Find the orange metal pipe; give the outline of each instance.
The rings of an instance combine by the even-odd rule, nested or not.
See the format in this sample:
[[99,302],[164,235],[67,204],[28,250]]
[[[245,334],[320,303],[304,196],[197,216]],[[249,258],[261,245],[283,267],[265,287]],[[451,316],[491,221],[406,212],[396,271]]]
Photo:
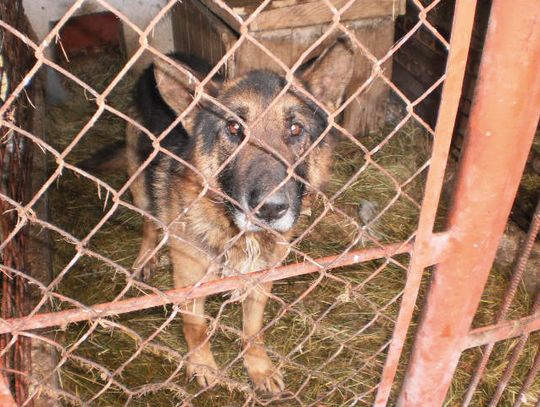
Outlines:
[[358,250],[339,255],[315,259],[316,263],[308,262],[290,264],[272,269],[235,276],[217,279],[196,285],[182,288],[172,289],[159,294],[146,295],[92,306],[85,309],[73,309],[56,312],[39,314],[35,316],[10,319],[0,319],[0,334],[13,333],[55,326],[64,326],[69,323],[126,313],[150,308],[172,303],[179,303],[189,299],[215,294],[236,289],[241,289],[256,282],[260,283],[273,281],[336,268],[410,252],[412,245],[411,243],[402,242],[379,247]]
[[[430,261],[433,256],[434,248],[438,247],[444,251],[448,245],[446,239],[438,239],[433,231],[438,206],[444,178],[445,169],[451,143],[453,129],[458,108],[466,65],[466,60],[471,39],[476,1],[466,0],[456,0],[450,46],[443,90],[436,127],[431,164],[429,169],[416,238],[400,308],[391,342],[374,403],[374,407],[382,407],[387,405],[416,304],[417,297],[420,287],[424,268],[433,264]],[[440,244],[436,244],[437,239]]]
[[442,406],[470,328],[518,187],[520,179],[538,122],[540,111],[540,6],[539,0],[523,0],[518,4],[504,0],[494,0],[469,125],[465,147],[460,164],[459,176],[454,193],[454,200],[449,218],[450,250],[453,254],[437,266],[427,298],[425,310],[417,333],[410,363],[399,398],[399,407]]
[[502,322],[498,324],[476,329],[470,332],[463,346],[464,349],[486,345],[492,343],[510,338],[529,334],[540,329],[540,312],[520,319]]

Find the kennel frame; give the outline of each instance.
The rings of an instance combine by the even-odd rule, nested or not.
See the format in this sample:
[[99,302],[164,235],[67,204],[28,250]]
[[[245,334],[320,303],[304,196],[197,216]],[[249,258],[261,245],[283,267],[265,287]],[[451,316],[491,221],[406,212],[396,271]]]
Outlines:
[[[463,79],[476,2],[468,0],[461,0],[457,3],[442,102],[435,134],[435,142],[418,232],[414,243],[409,242],[353,252],[318,260],[316,264],[295,264],[248,275],[253,279],[277,280],[297,275],[409,252],[412,257],[397,324],[376,400],[376,405],[386,405],[416,301],[420,281],[425,267],[437,264],[434,282],[430,288],[422,322],[415,339],[413,354],[400,396],[400,406],[433,406],[442,404],[459,355],[466,347],[483,345],[540,329],[540,315],[538,311],[523,320],[500,323],[469,332],[470,322],[474,314],[514,197],[537,124],[540,105],[540,80],[534,76],[534,67],[540,64],[540,26],[533,19],[540,16],[540,4],[532,0],[525,0],[519,9],[502,0],[495,0],[491,14],[492,22],[487,36],[466,144],[454,196],[449,227],[445,232],[434,234],[433,230]],[[247,276],[226,278],[192,287],[86,308],[0,321],[0,333],[15,333],[89,319],[96,319],[241,287]],[[531,62],[526,68],[515,63],[516,58],[522,56],[524,48]],[[11,202],[28,222],[32,215],[27,207]],[[448,312],[448,304],[461,307],[457,316]],[[36,46],[37,65],[45,62]],[[16,35],[21,35],[1,21],[2,27]],[[531,229],[531,237],[538,233],[538,221]],[[509,165],[503,167],[492,157],[497,157]],[[425,8],[420,18],[427,24]],[[102,106],[106,103],[103,97],[96,101]],[[509,107],[505,100],[518,101]],[[24,86],[18,86],[15,92],[20,93]],[[501,86],[510,77],[512,83]]]

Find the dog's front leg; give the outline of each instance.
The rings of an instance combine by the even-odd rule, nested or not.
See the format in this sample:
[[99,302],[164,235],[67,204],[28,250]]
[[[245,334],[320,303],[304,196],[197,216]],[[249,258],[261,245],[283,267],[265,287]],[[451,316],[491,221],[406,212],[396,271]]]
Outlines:
[[186,367],[188,377],[195,377],[200,386],[213,386],[216,382],[216,374],[218,368],[211,351],[206,321],[204,317],[204,307],[205,297],[189,301],[181,305],[183,321],[183,330],[189,351],[187,358],[187,363]]
[[[159,230],[151,219],[144,216],[143,221],[143,236],[138,255],[136,260],[133,266],[136,277],[145,280],[149,280],[158,264],[158,259],[157,255],[149,257],[152,252],[157,246],[159,235]],[[143,157],[139,157],[139,142],[141,137],[147,138],[145,135],[141,135],[139,131],[135,126],[128,124],[126,131],[126,146],[127,170],[129,175],[132,176],[136,173],[143,161]],[[151,209],[149,187],[146,180],[146,171],[136,177],[131,184],[130,188],[134,203],[138,208],[148,213],[151,213]],[[137,117],[136,112],[130,111],[131,117]]]
[[242,303],[243,313],[243,328],[245,353],[244,356],[244,363],[249,376],[253,383],[255,388],[265,392],[274,394],[284,390],[284,385],[283,376],[280,370],[274,366],[267,353],[264,343],[261,331],[263,325],[264,309],[273,283],[266,283],[257,286],[250,291]]
[[[217,365],[211,351],[206,320],[204,316],[204,310],[205,296],[194,300],[190,300],[185,302],[180,305],[182,311],[183,325],[183,330],[189,351],[187,357],[187,373],[189,377],[195,376],[198,383],[203,387],[215,385],[216,381]],[[174,269],[175,286],[179,288],[191,285],[206,279],[211,279],[213,274],[208,263],[203,260],[201,256],[197,259],[171,247],[171,258]]]
[[143,236],[138,256],[133,266],[135,273],[135,277],[140,278],[145,281],[148,281],[152,276],[158,264],[158,256],[156,253],[153,257],[149,257],[153,250],[156,248],[159,236],[159,232],[153,222],[148,219],[144,218],[143,223]]

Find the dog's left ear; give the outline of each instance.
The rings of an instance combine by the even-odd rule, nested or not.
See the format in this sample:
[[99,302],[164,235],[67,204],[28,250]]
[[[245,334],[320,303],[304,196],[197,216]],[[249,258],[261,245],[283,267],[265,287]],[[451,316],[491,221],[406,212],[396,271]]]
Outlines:
[[354,64],[354,52],[349,44],[344,39],[338,39],[335,43],[313,62],[310,65],[307,69],[300,73],[300,77],[307,85],[308,89],[312,95],[332,112],[336,110],[341,104],[347,87],[352,79]]
[[[172,110],[179,115],[190,105],[194,98],[197,85],[206,75],[196,71],[186,64],[177,60],[173,61],[183,69],[179,69],[165,60],[160,58],[156,58],[153,63],[154,69],[154,75],[157,87],[162,97]],[[215,91],[215,84],[212,79],[204,86],[204,92],[212,95]]]

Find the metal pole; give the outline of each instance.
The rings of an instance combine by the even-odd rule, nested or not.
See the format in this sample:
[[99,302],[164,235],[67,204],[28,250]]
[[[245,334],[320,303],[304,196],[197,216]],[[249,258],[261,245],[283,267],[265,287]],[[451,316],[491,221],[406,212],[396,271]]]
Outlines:
[[[450,46],[442,96],[435,131],[435,136],[431,161],[425,189],[427,192],[424,197],[413,250],[399,312],[395,325],[392,338],[374,403],[374,407],[383,407],[387,405],[413,315],[418,294],[421,284],[423,271],[429,264],[427,260],[432,254],[434,239],[433,229],[444,178],[446,164],[451,143],[453,129],[459,104],[471,38],[476,7],[476,0],[456,0]],[[441,240],[440,248],[445,251],[447,246],[446,241]]]
[[[275,281],[316,272],[322,270],[327,270],[409,252],[411,248],[411,243],[401,243],[363,249],[344,254],[316,259],[312,262],[295,263],[271,269],[212,280],[196,285],[173,289],[157,293],[104,303],[85,308],[77,308],[13,319],[0,319],[0,334],[10,333],[19,333],[23,331],[65,325],[69,323],[121,314],[150,308],[172,303],[179,303],[185,300],[219,293],[249,286],[250,284]],[[435,255],[441,254],[434,249]],[[437,241],[437,234],[433,240]],[[15,272],[15,270],[8,269],[8,271]]]
[[450,250],[453,254],[436,267],[420,325],[417,332],[411,360],[399,398],[399,407],[439,406],[443,403],[473,319],[516,193],[540,115],[540,2],[536,0],[523,0],[518,3],[502,0],[494,0],[479,75],[466,141],[454,194],[454,200],[449,217]]

